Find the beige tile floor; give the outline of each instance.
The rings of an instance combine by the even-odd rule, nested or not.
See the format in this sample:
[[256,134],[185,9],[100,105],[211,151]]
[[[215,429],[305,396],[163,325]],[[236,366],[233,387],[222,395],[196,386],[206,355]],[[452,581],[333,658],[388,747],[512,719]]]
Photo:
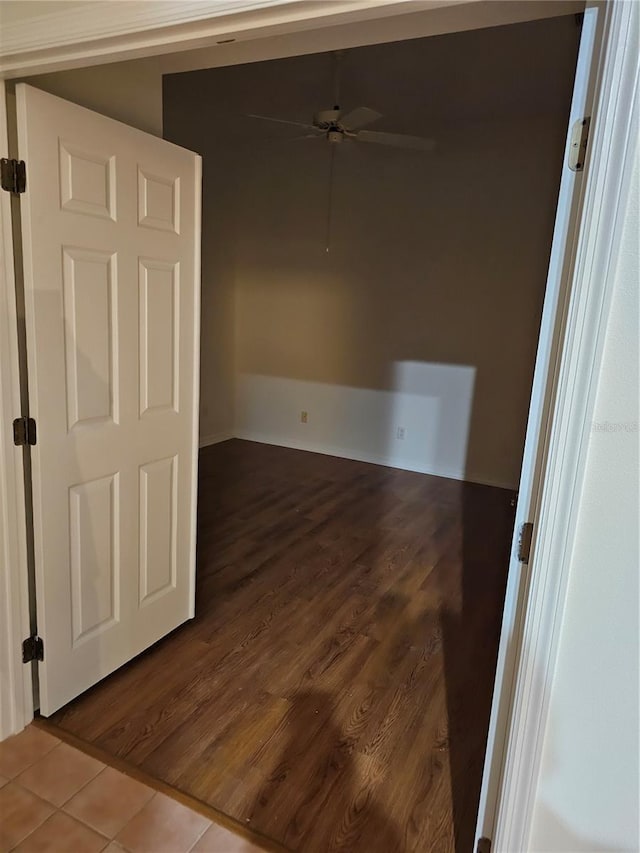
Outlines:
[[189,853],[261,853],[259,848],[177,801],[62,742],[43,730],[30,726],[21,733],[0,743],[0,853],[99,853]]

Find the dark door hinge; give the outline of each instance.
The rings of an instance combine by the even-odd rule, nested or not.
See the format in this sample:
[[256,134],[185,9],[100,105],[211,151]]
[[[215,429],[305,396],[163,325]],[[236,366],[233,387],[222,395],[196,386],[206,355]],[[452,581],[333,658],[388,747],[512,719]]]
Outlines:
[[476,849],[476,853],[490,853],[491,849],[491,840],[485,837],[483,837],[478,840]]
[[36,429],[36,423],[33,418],[21,417],[13,420],[13,429],[14,443],[16,446],[35,445],[37,440]]
[[518,547],[518,560],[523,563],[528,563],[530,555],[533,530],[533,522],[526,522],[521,526]]
[[14,159],[2,158],[0,161],[0,167],[1,185],[3,190],[11,193],[18,194],[24,193],[26,189],[26,166],[24,161]]
[[31,636],[24,640],[22,646],[22,655],[23,663],[27,663],[35,660],[39,661],[43,661],[44,657],[44,647],[43,640],[37,636]]

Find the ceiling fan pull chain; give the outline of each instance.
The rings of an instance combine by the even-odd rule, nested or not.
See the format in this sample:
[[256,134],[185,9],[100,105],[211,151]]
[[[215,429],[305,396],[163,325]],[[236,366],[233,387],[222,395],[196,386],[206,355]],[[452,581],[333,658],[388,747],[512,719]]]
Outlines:
[[325,251],[329,254],[330,248],[333,200],[333,181],[335,150],[335,145],[329,145],[330,153],[328,189],[327,204],[326,233],[326,246]]

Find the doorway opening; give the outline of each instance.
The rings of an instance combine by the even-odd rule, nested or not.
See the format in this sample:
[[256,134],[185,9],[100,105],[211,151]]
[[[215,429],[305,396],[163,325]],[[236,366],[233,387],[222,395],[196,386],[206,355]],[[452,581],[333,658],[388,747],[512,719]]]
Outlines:
[[288,850],[469,850],[473,842],[523,444],[580,31],[573,16],[350,50],[344,58],[340,93],[346,107],[369,106],[381,112],[380,131],[434,137],[435,151],[392,150],[348,142],[331,156],[325,138],[300,139],[249,114],[308,122],[318,107],[326,107],[335,62],[329,53],[168,76],[164,89],[165,138],[204,155],[204,185],[199,532],[195,619],[55,714],[55,725],[218,810]]

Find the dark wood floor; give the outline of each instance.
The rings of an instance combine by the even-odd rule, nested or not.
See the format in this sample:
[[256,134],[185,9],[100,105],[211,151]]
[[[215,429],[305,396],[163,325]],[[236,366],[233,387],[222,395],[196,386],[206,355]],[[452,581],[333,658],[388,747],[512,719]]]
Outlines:
[[314,454],[233,440],[202,451],[200,471],[197,618],[57,713],[53,720],[62,728],[216,808],[292,850],[318,853],[337,852],[452,851],[468,853],[472,848],[513,519],[511,492]]

